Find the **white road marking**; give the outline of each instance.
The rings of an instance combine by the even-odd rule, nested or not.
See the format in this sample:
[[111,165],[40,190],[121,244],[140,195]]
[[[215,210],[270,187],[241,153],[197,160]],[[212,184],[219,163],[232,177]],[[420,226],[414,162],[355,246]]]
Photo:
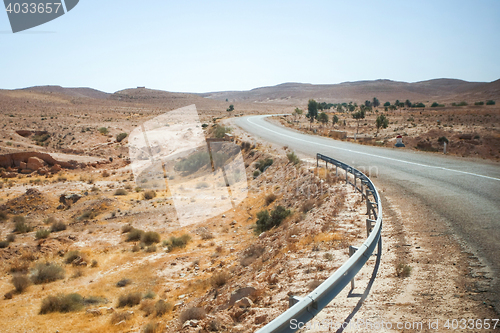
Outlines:
[[[278,133],[271,130],[254,122],[250,121],[251,117],[245,119],[250,123],[261,128],[278,135],[296,140],[326,147],[344,151],[358,154],[370,156],[402,163],[404,163],[424,167],[438,169],[453,172],[474,176],[488,179],[500,181],[500,178],[491,177],[483,175],[468,172],[429,165],[402,160],[368,153],[361,152],[349,149],[341,148],[328,145],[298,138],[288,135],[282,133]],[[269,116],[253,116],[263,118]]]

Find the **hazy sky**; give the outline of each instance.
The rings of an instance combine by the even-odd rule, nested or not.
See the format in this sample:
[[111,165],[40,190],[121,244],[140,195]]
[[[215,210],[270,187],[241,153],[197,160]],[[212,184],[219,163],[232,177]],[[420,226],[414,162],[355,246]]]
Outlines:
[[12,34],[6,12],[0,13],[0,88],[9,89],[40,85],[58,85],[70,87],[91,87],[108,92],[139,86],[171,91],[200,92],[227,90],[243,90],[289,82],[300,82],[321,84],[384,78],[412,82],[436,78],[456,78],[472,81],[492,81],[500,78],[500,0],[444,1],[437,0],[353,1],[237,1],[179,1],[152,0],[144,1],[80,0],[79,4],[69,13],[51,22],[24,32]]

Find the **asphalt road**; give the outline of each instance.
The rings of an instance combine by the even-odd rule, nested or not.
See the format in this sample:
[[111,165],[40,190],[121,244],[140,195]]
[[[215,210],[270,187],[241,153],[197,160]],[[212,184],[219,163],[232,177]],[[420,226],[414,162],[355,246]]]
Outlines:
[[435,153],[426,153],[411,151],[404,148],[388,148],[360,145],[317,136],[303,134],[268,122],[264,116],[249,116],[234,119],[233,122],[242,129],[267,141],[288,147],[297,152],[313,157],[318,153],[326,155],[351,165],[363,172],[377,175],[377,183],[396,187],[408,197],[416,197],[445,219],[456,233],[489,267],[492,271],[494,279],[490,296],[497,305],[500,298],[500,275],[500,166],[492,162],[477,162]]

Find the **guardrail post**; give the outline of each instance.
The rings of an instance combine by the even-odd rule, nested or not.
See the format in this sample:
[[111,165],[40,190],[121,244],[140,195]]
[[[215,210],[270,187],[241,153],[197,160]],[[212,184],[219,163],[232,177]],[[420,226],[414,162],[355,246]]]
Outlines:
[[367,211],[365,215],[369,215],[370,216],[371,207],[371,203],[369,197],[370,190],[368,189],[366,189],[366,203]]
[[303,299],[303,298],[293,295],[290,295],[289,298],[289,308],[290,308],[297,303]]
[[366,227],[367,231],[367,235],[368,237],[371,231],[372,231],[373,227],[376,222],[375,220],[370,219],[366,219]]
[[[353,246],[349,246],[349,257],[352,257],[358,249],[358,248]],[[351,289],[352,291],[355,287],[354,276],[351,281]]]
[[345,170],[346,174],[346,183],[348,183],[348,169],[346,166]]
[[336,169],[336,177],[338,177],[338,165],[337,164],[335,165]]

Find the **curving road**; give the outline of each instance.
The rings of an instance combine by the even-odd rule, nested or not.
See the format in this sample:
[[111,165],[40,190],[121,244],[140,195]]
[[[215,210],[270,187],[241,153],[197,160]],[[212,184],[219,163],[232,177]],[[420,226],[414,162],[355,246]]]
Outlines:
[[393,186],[398,188],[400,193],[418,198],[447,221],[453,229],[491,269],[493,278],[492,293],[493,301],[497,303],[500,298],[500,283],[498,278],[500,271],[500,166],[492,162],[478,162],[437,154],[410,151],[403,148],[389,148],[366,146],[304,134],[270,123],[262,115],[234,118],[233,123],[248,132],[270,142],[282,145],[303,154],[314,157],[318,152],[342,161],[372,175],[376,174],[379,182],[385,186]]

